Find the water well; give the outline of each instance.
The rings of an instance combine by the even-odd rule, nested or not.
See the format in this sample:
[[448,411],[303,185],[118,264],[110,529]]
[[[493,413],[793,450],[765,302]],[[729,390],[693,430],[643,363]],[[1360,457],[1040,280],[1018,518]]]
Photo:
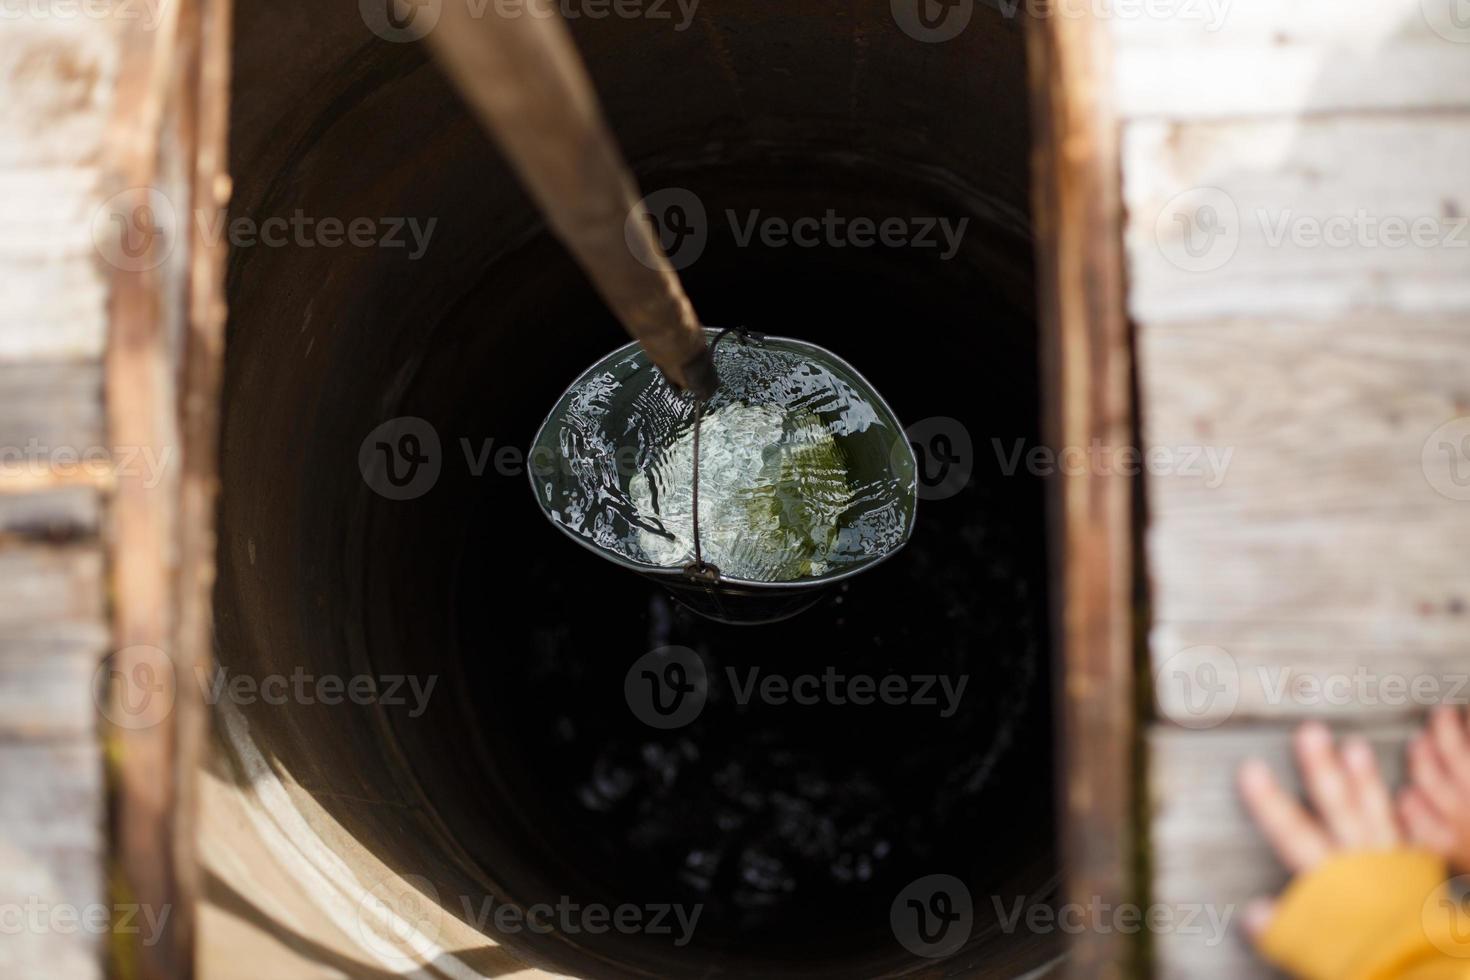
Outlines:
[[[958,38],[928,44],[904,33],[887,4],[749,0],[672,18],[577,18],[571,27],[642,189],[683,188],[706,208],[707,243],[681,274],[703,320],[806,339],[840,353],[876,385],[903,421],[955,418],[973,441],[973,479],[959,495],[921,502],[914,540],[903,553],[784,624],[721,627],[677,607],[657,585],[600,561],[547,527],[507,446],[524,452],[546,412],[577,372],[625,340],[421,46],[376,37],[356,6],[266,2],[237,11],[232,129],[235,215],[433,220],[426,249],[336,247],[236,247],[230,261],[217,640],[219,661],[232,672],[437,676],[427,711],[388,705],[246,706],[233,729],[314,802],[303,816],[352,868],[364,855],[421,890],[446,917],[487,895],[511,902],[704,903],[696,938],[682,948],[649,935],[487,935],[524,962],[580,976],[1022,976],[1055,960],[1060,937],[1000,928],[994,909],[1048,896],[1056,877],[1043,507],[1039,482],[1003,472],[997,448],[1039,438],[1038,368],[1028,210],[1028,117],[1021,25],[980,4]],[[714,670],[968,675],[960,712],[739,705],[725,688],[689,728],[659,733],[639,723],[622,699],[622,677],[637,656],[669,643],[696,648]],[[826,216],[969,219],[959,249],[739,244],[748,221]],[[913,955],[893,938],[888,906],[910,880],[936,872],[960,876],[971,890],[977,919],[968,945],[943,964]],[[421,496],[390,500],[361,477],[358,452],[372,431],[402,416],[423,419],[438,439],[437,474]]]

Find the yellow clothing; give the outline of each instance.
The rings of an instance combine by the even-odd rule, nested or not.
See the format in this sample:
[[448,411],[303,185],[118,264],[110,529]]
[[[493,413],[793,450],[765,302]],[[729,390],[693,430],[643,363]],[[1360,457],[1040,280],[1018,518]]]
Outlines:
[[1334,856],[1314,870],[1297,878],[1282,896],[1275,915],[1259,946],[1264,956],[1303,980],[1470,980],[1470,902],[1452,895],[1443,861],[1426,852],[1407,850],[1348,852]]

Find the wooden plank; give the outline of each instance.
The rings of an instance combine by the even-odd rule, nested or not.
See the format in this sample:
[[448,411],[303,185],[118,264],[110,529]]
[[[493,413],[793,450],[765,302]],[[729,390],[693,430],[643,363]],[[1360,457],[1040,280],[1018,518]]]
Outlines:
[[115,22],[109,18],[56,16],[6,20],[6,43],[0,53],[0,83],[8,95],[0,108],[0,189],[0,257],[8,271],[7,287],[0,295],[0,361],[100,357],[106,316],[106,275],[90,234],[102,198],[100,166],[117,66]]
[[[1240,932],[1237,919],[1246,902],[1278,893],[1288,879],[1286,873],[1250,821],[1233,786],[1237,767],[1246,757],[1263,757],[1284,781],[1298,786],[1289,746],[1291,727],[1261,726],[1242,730],[1191,732],[1158,725],[1149,734],[1148,806],[1152,881],[1150,900],[1178,913],[1173,920],[1182,924],[1184,913],[1195,908],[1203,910],[1192,922],[1201,928],[1158,931],[1151,937],[1155,954],[1155,976],[1162,980],[1234,980],[1275,975],[1257,958]],[[1401,778],[1403,745],[1416,729],[1408,724],[1364,728],[1392,784]],[[1211,927],[1212,921],[1229,921],[1224,930]]]
[[98,722],[94,681],[98,668],[106,654],[110,637],[101,616],[92,621],[29,627],[23,631],[8,631],[0,641],[0,743],[15,741],[67,741],[85,745],[95,739]]
[[85,464],[72,458],[106,449],[102,403],[102,369],[96,362],[44,362],[40,363],[0,364],[0,435],[0,479],[8,472],[29,467],[36,460],[45,468]]
[[1470,63],[1463,48],[1433,36],[1356,56],[1323,44],[1280,44],[1272,41],[1231,47],[1182,45],[1172,48],[1141,48],[1120,54],[1116,81],[1121,113],[1132,119],[1164,118],[1184,121],[1351,111],[1409,111],[1470,108]]
[[[1459,455],[1458,424],[1470,435],[1470,408],[1470,332],[1459,319],[1378,314],[1315,321],[1220,320],[1145,326],[1139,332],[1145,446],[1165,453],[1148,479],[1150,522],[1147,539],[1155,623],[1149,643],[1155,667],[1186,678],[1212,657],[1231,679],[1231,719],[1343,713],[1401,715],[1421,708],[1427,697],[1456,693],[1470,642],[1470,571],[1462,557],[1470,548],[1470,489],[1455,482],[1470,475],[1470,458],[1441,458],[1441,442]],[[1193,718],[1180,691],[1161,685],[1160,709],[1185,725],[1217,721],[1215,713]],[[1344,700],[1319,686],[1362,693]],[[1184,461],[1198,449],[1197,468],[1184,473]],[[1200,661],[1181,676],[1179,657]],[[1421,695],[1396,693],[1403,684]]]
[[1110,35],[1121,56],[1141,48],[1176,46],[1181,43],[1241,49],[1247,55],[1252,45],[1275,41],[1280,46],[1308,43],[1326,44],[1345,52],[1378,50],[1389,44],[1439,37],[1448,40],[1430,28],[1430,16],[1443,31],[1453,28],[1447,16],[1416,0],[1216,0],[1176,0],[1137,7],[1130,12],[1125,4],[1117,5],[1118,15],[1107,19]]
[[1461,109],[1470,107],[1470,64],[1463,45],[1470,35],[1447,19],[1452,5],[1422,4],[1417,0],[1350,0],[1344,4],[1313,0],[1201,1],[1163,5],[1166,16],[1117,16],[1107,21],[1118,48],[1116,77],[1120,113],[1127,118],[1161,117],[1183,120],[1367,110]]
[[21,495],[0,494],[0,540],[7,538],[38,539],[60,541],[95,536],[99,527],[101,502],[97,491],[88,488],[75,487]]
[[103,558],[100,546],[88,543],[62,548],[35,546],[0,548],[0,630],[17,631],[36,624],[92,622],[103,617]]
[[1464,643],[1394,643],[1376,639],[1380,623],[1340,624],[1317,629],[1229,620],[1214,624],[1162,623],[1153,626],[1150,643],[1154,667],[1153,687],[1160,718],[1190,729],[1201,730],[1262,720],[1285,721],[1310,717],[1368,723],[1415,716],[1439,703],[1470,704],[1470,666],[1466,663]]
[[[1335,318],[1330,321],[1235,319],[1147,325],[1138,332],[1145,444],[1169,451],[1149,480],[1152,515],[1175,532],[1194,523],[1348,520],[1441,523],[1449,534],[1465,524],[1470,485],[1461,492],[1455,480],[1470,477],[1470,458],[1461,458],[1446,422],[1470,415],[1470,329],[1463,318],[1381,314]],[[1189,465],[1184,451],[1204,449]],[[1448,455],[1440,439],[1452,443]]]
[[1235,316],[1329,316],[1364,310],[1389,310],[1417,314],[1470,311],[1470,172],[1459,163],[1470,154],[1470,113],[1422,113],[1399,116],[1355,115],[1273,120],[1175,124],[1158,121],[1135,122],[1125,126],[1123,144],[1131,314],[1143,324]]
[[17,933],[8,932],[0,946],[0,975],[18,980],[65,977],[69,980],[93,980],[102,976],[101,953],[107,935],[66,924],[65,913],[107,904],[103,880],[103,786],[100,754],[94,744],[0,742],[0,781],[7,788],[0,796],[0,905],[19,907],[26,914],[25,927]]
[[[1071,938],[1067,975],[1083,978],[1117,978],[1138,973],[1137,948],[1128,937],[1103,926],[1096,909],[1132,900],[1137,885],[1132,875],[1137,807],[1132,766],[1136,734],[1132,479],[1117,473],[1089,472],[1052,480],[1049,507],[1052,554],[1053,635],[1062,682],[1059,692],[1061,846],[1067,899],[1092,912],[1089,928]],[[1028,18],[1028,62],[1034,133],[1033,194],[1037,230],[1045,434],[1052,446],[1127,446],[1133,441],[1132,359],[1124,293],[1118,131],[1110,98],[1110,52],[1103,29],[1093,18]]]

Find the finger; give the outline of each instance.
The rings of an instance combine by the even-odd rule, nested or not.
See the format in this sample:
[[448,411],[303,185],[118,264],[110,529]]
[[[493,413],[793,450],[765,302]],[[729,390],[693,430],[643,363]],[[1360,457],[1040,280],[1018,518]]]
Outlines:
[[1295,739],[1298,763],[1311,803],[1336,844],[1345,847],[1358,847],[1367,844],[1367,834],[1356,803],[1350,792],[1345,770],[1332,742],[1332,737],[1326,726],[1316,722],[1308,722],[1301,726]]
[[1426,805],[1432,807],[1441,818],[1448,818],[1459,810],[1459,796],[1449,774],[1444,768],[1429,736],[1425,733],[1417,736],[1411,741],[1408,752],[1408,762],[1411,781],[1423,798]]
[[1316,866],[1330,854],[1331,844],[1325,831],[1292,796],[1283,791],[1265,763],[1252,759],[1243,764],[1238,777],[1240,790],[1249,811],[1282,862],[1293,872],[1305,871]]
[[1351,791],[1357,802],[1368,845],[1387,848],[1400,844],[1401,836],[1389,792],[1381,775],[1374,752],[1366,740],[1356,736],[1346,743],[1343,750],[1343,758]]
[[1247,934],[1253,942],[1258,942],[1268,929],[1275,915],[1276,909],[1276,903],[1273,899],[1265,898],[1260,898],[1251,901],[1246,907],[1242,916],[1242,924]]
[[1465,726],[1456,709],[1449,706],[1441,706],[1434,711],[1429,727],[1432,734],[1432,743],[1442,765],[1451,778],[1461,795],[1470,794],[1470,737],[1467,737]]
[[1404,789],[1398,801],[1398,810],[1405,826],[1411,843],[1447,857],[1454,850],[1455,836],[1452,828],[1434,808],[1422,792],[1415,787]]

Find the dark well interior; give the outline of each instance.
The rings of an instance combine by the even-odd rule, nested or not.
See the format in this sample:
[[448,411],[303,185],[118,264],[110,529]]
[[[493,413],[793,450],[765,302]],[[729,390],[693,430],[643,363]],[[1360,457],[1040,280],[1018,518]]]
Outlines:
[[[725,627],[694,618],[646,580],[599,561],[543,521],[522,472],[494,451],[526,448],[545,413],[580,370],[625,340],[419,45],[387,43],[366,29],[356,5],[264,0],[238,6],[232,144],[236,216],[435,220],[428,248],[237,246],[230,260],[218,630],[219,658],[234,673],[438,677],[429,706],[300,704],[244,706],[258,745],[386,864],[423,882],[456,915],[467,901],[703,904],[692,943],[647,934],[507,935],[502,940],[532,962],[586,976],[1016,976],[1054,957],[1057,937],[1000,928],[995,908],[1048,895],[1055,871],[1041,492],[1035,478],[1005,474],[995,444],[1037,439],[1038,391],[1027,195],[1027,113],[1020,25],[979,4],[959,38],[923,44],[898,29],[887,3],[750,0],[701,8],[686,31],[660,19],[578,19],[573,30],[643,190],[692,189],[709,212],[709,247],[682,275],[705,322],[809,339],[840,354],[871,380],[906,424],[938,415],[958,419],[973,441],[974,477],[957,497],[923,501],[908,550],[788,623]],[[945,719],[934,707],[739,704],[724,671],[819,675],[830,666],[845,674],[968,676],[960,711]],[[727,216],[819,217],[969,217],[960,252],[945,262],[941,248],[738,246]],[[708,706],[692,726],[664,733],[640,724],[624,702],[623,677],[636,657],[670,643],[698,649],[715,677]],[[943,965],[907,953],[889,929],[889,903],[910,880],[938,872],[962,878],[975,901],[971,942]],[[379,424],[401,415],[427,419],[439,436],[441,475],[425,495],[401,502],[375,494],[358,469],[359,446]]]

